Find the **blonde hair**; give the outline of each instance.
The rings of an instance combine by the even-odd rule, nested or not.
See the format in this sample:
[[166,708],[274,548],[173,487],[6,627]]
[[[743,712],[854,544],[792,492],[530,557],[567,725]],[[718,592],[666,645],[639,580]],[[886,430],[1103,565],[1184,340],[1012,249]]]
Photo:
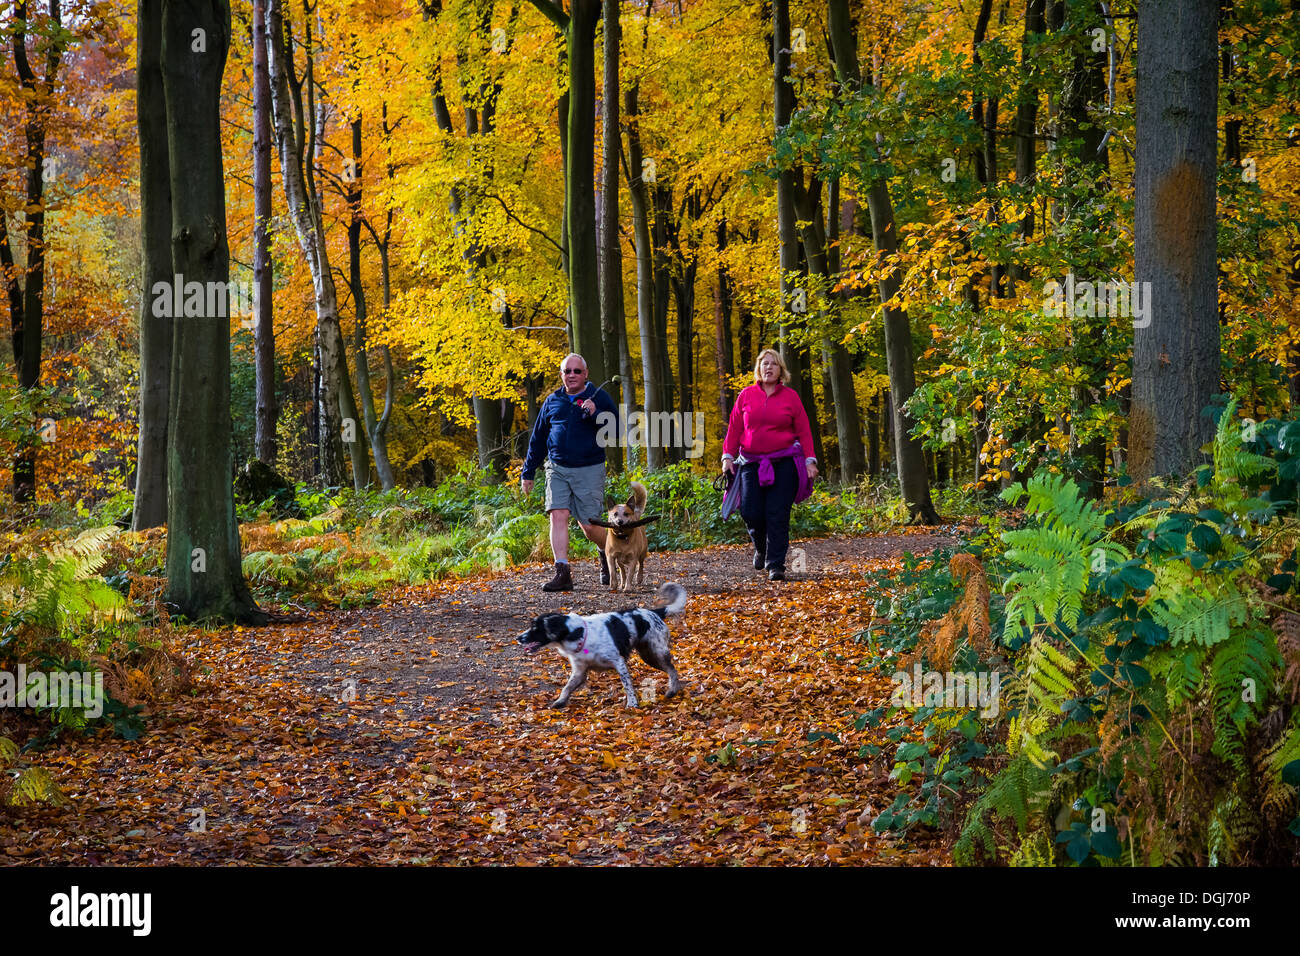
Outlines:
[[755,384],[760,384],[762,380],[760,372],[760,368],[763,358],[768,355],[772,356],[781,370],[781,382],[788,385],[790,380],[790,374],[779,352],[774,349],[768,348],[762,350],[756,358],[753,372]]

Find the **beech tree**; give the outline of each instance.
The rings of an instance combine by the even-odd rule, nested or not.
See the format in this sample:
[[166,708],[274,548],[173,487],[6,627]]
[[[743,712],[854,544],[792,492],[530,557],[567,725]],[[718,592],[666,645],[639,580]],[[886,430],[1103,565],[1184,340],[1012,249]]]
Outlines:
[[[895,463],[902,493],[913,522],[937,525],[939,518],[931,500],[928,473],[920,440],[911,436],[915,422],[904,406],[916,390],[913,344],[910,321],[907,310],[892,304],[899,289],[899,280],[892,274],[879,282],[879,294],[884,310],[885,345],[891,395],[892,426],[895,448]],[[850,92],[865,84],[857,59],[856,39],[847,0],[830,0],[830,30],[836,68],[842,83]],[[887,182],[878,176],[868,184],[867,198],[872,227],[873,245],[877,252],[891,257],[898,251],[898,236]]]
[[[0,213],[0,255],[10,310],[14,361],[20,388],[31,391],[40,384],[46,283],[45,196],[48,122],[53,102],[57,74],[67,40],[62,28],[59,0],[48,0],[49,27],[37,33],[36,51],[43,54],[43,70],[38,74],[32,67],[27,51],[28,27],[32,12],[27,0],[15,4],[12,42],[14,62],[23,93],[25,146],[24,163],[26,168],[23,237],[27,254],[21,281],[9,239],[6,217]],[[29,432],[21,442],[13,466],[13,497],[16,502],[32,502],[36,496],[36,448],[41,440],[36,432]]]
[[1219,390],[1220,354],[1216,236],[1217,99],[1218,95],[1217,0],[1144,0],[1139,8],[1137,74],[1137,139],[1135,169],[1135,235],[1136,281],[1151,283],[1150,320],[1134,329],[1132,402],[1129,423],[1129,473],[1137,480],[1189,471],[1204,458],[1199,449],[1213,437],[1213,423],[1200,413]]
[[342,447],[346,444],[351,463],[354,488],[361,489],[369,483],[369,456],[352,389],[340,324],[337,288],[329,257],[324,220],[317,197],[314,164],[317,125],[311,17],[304,17],[305,70],[299,79],[294,64],[294,43],[281,0],[267,0],[267,46],[273,120],[285,194],[299,244],[312,276],[317,322],[316,342],[321,383],[319,440],[322,473],[327,484],[337,483],[342,477]]
[[270,245],[270,219],[272,212],[271,151],[271,95],[267,53],[266,0],[253,0],[254,158],[253,186],[254,196],[254,254],[255,316],[254,333],[256,380],[256,457],[268,466],[274,466],[276,459],[276,426],[278,411],[275,390],[275,337],[273,323],[273,281]]
[[564,222],[567,234],[567,262],[573,349],[587,361],[590,381],[599,386],[608,378],[602,340],[595,207],[595,32],[601,13],[601,0],[572,0],[567,15],[554,0],[532,0],[533,5],[546,15],[564,35],[569,81],[567,109]]
[[[230,313],[228,307],[207,315],[173,317],[173,349],[168,436],[167,602],[192,619],[214,617],[253,623],[266,618],[253,601],[242,572],[239,535],[234,506],[230,402]],[[229,257],[220,131],[220,88],[230,42],[231,14],[226,0],[140,0],[138,38],[144,63],[161,62],[165,123],[141,126],[149,155],[156,155],[161,145],[152,138],[165,129],[171,203],[171,271],[207,288],[228,285]]]
[[141,0],[138,13],[139,31],[137,41],[137,107],[140,147],[140,178],[142,281],[140,312],[140,426],[132,527],[137,531],[164,525],[167,519],[167,446],[173,338],[173,318],[153,315],[154,290],[160,283],[168,287],[174,280],[171,256],[172,207],[166,121],[166,104],[161,61],[161,19],[157,0],[147,3]]

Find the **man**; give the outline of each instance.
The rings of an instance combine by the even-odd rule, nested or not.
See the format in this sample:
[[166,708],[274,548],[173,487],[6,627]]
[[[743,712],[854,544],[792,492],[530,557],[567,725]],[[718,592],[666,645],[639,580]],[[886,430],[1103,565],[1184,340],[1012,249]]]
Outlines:
[[598,420],[607,412],[617,424],[617,409],[610,395],[590,384],[585,359],[571,352],[561,364],[562,386],[546,398],[536,418],[522,472],[522,489],[531,494],[537,466],[545,461],[545,507],[550,516],[550,542],[555,562],[555,577],[541,588],[548,592],[573,590],[568,555],[569,516],[572,512],[585,536],[597,545],[600,562],[600,583],[607,586],[611,581],[604,551],[606,530],[589,522],[604,513],[605,449],[597,442]]

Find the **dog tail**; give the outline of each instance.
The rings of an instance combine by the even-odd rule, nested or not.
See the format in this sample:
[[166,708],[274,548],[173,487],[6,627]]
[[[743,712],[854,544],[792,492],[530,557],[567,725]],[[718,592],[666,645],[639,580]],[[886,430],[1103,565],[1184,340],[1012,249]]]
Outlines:
[[665,606],[653,609],[662,616],[675,615],[682,612],[688,600],[687,590],[675,582],[667,582],[659,588],[658,596],[668,602]]
[[640,482],[632,481],[630,485],[631,494],[630,501],[631,506],[634,512],[638,514],[644,512],[647,503],[648,497],[646,488]]

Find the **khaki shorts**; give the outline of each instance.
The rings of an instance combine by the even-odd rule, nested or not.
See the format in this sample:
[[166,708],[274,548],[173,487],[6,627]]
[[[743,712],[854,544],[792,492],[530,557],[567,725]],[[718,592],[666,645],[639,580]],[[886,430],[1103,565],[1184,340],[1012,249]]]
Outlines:
[[604,510],[605,468],[604,464],[572,468],[559,465],[548,459],[545,463],[545,508],[548,512],[559,509],[568,510],[583,523],[602,516]]

